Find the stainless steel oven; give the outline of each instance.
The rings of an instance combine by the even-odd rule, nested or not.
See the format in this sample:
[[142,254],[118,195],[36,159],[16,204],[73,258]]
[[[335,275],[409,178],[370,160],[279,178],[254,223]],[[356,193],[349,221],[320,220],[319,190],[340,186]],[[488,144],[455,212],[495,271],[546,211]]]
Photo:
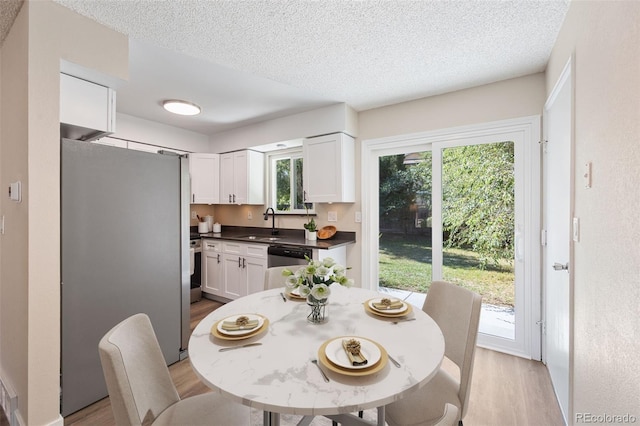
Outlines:
[[296,265],[306,265],[307,261],[305,257],[312,258],[312,249],[297,246],[275,245],[271,245],[268,249],[268,267]]
[[201,272],[202,250],[202,246],[200,237],[198,234],[197,238],[191,237],[190,242],[190,248],[194,249],[193,269],[193,273],[191,274],[190,291],[190,302],[192,303],[196,302],[200,300],[202,296],[202,277]]

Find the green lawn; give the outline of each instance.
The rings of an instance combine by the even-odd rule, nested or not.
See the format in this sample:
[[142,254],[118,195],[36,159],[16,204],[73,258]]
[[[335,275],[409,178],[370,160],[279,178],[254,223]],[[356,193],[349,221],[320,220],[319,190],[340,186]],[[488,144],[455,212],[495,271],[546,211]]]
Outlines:
[[[417,292],[426,293],[432,279],[431,274],[432,250],[430,237],[415,235],[403,235],[383,233],[379,241],[379,282],[380,286]],[[456,249],[447,249],[444,254],[444,280],[455,283],[479,293],[483,296],[483,303],[514,307],[514,275],[513,268],[509,265],[505,264],[498,267],[489,267],[484,270],[479,269],[477,257],[472,251]]]

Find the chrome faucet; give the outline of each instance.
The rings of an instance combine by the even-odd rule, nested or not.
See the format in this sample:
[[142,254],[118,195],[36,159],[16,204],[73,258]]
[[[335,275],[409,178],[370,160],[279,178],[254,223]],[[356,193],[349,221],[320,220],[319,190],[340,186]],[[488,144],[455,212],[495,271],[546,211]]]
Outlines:
[[264,219],[265,221],[268,220],[269,215],[269,211],[271,211],[272,219],[272,228],[271,233],[272,235],[276,235],[280,232],[279,231],[275,229],[275,212],[273,208],[269,207],[268,207],[264,214]]

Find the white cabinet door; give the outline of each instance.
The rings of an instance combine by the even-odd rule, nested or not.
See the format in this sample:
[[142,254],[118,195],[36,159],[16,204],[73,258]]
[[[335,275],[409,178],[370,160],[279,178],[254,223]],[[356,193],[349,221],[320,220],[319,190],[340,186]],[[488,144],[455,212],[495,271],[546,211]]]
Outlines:
[[245,269],[247,282],[248,294],[255,293],[264,290],[264,283],[265,273],[267,266],[267,259],[252,257],[246,257],[246,267]]
[[244,150],[221,154],[220,161],[220,204],[264,204],[264,154],[254,151]]
[[221,246],[220,242],[207,240],[203,240],[202,263],[201,265],[202,271],[201,275],[203,280],[202,287],[202,291],[209,294],[223,296],[223,268]]
[[235,202],[233,199],[235,191],[234,182],[235,182],[234,169],[234,153],[226,153],[220,155],[220,204],[234,204]]
[[[114,90],[79,78],[64,74],[60,74],[60,123],[88,129],[95,130],[95,134],[115,132],[115,101],[116,95]],[[76,138],[73,134],[62,137]],[[90,135],[87,140],[91,140],[90,131],[84,135]]]
[[224,289],[221,295],[226,298],[231,299],[236,299],[251,293],[264,290],[264,276],[267,266],[267,252],[268,246],[261,244],[247,244],[228,241],[223,242],[223,275]]
[[242,256],[234,254],[225,254],[223,256],[223,276],[224,287],[222,296],[229,299],[233,300],[246,295],[247,294],[245,273],[242,268]]
[[218,154],[197,153],[189,154],[189,163],[191,182],[191,204],[215,204],[219,203],[219,188],[220,190],[219,179],[220,157]]
[[303,144],[303,174],[304,198],[306,202],[355,202],[355,162],[354,139],[344,133],[338,133],[306,139]]

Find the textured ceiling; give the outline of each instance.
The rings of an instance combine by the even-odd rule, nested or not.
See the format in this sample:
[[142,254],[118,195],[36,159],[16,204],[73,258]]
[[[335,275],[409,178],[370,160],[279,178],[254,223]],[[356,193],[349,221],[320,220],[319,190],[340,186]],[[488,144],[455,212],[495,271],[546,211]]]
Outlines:
[[[206,133],[214,133],[228,128],[337,102],[345,102],[359,111],[543,71],[568,7],[568,0],[415,1],[277,0],[266,1],[208,0],[135,1],[97,0],[54,0],[65,6],[130,36],[132,41],[131,83],[118,91],[118,110],[158,121],[155,98],[152,105],[141,104],[149,90],[170,92],[187,97],[197,96],[208,115],[172,124]],[[150,87],[140,88],[135,96],[127,96],[143,83]],[[166,97],[169,93],[157,93],[156,97]],[[215,99],[222,101],[215,105],[208,104]],[[143,61],[145,46],[150,48]]]
[[1,46],[11,27],[23,4],[24,0],[0,0],[0,44]]

